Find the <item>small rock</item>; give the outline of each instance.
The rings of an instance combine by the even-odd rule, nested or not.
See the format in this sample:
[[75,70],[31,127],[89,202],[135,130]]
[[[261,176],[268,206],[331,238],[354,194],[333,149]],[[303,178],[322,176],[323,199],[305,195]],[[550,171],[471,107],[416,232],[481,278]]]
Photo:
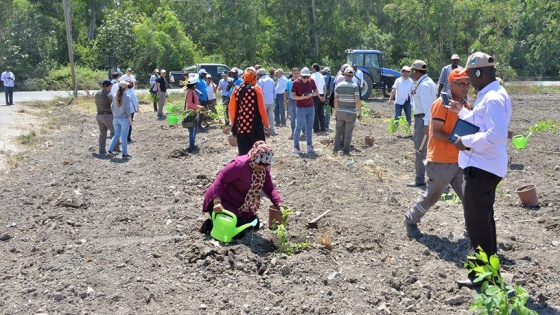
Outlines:
[[0,236],[0,241],[7,241],[11,239],[11,236],[8,234],[6,233]]
[[36,288],[30,287],[26,288],[25,288],[21,291],[26,294],[32,293],[36,291]]
[[289,266],[284,266],[282,269],[282,275],[285,277],[289,275],[291,271]]
[[277,260],[276,258],[272,258],[270,263],[272,267],[276,266],[277,264]]
[[60,302],[63,298],[64,300],[64,296],[60,293],[55,293],[57,294],[54,294],[53,298],[56,302]]
[[560,171],[560,165],[556,165],[554,168],[555,171]]
[[200,309],[205,310],[206,310],[207,306],[206,304],[200,304]]
[[465,298],[461,296],[455,296],[445,300],[444,303],[450,305],[459,305],[465,303]]
[[87,290],[86,291],[87,294],[90,295],[96,292],[95,291],[93,288],[92,288],[88,286]]
[[161,256],[161,255],[157,253],[154,253],[152,254],[153,258],[160,258]]
[[247,304],[243,304],[243,308],[246,313],[249,313],[250,309],[249,310],[249,305]]
[[16,227],[17,225],[18,224],[14,221],[10,222],[7,226],[8,227]]
[[560,245],[560,241],[552,241],[552,245],[555,246],[559,246]]
[[501,272],[501,275],[503,279],[506,284],[511,284],[513,281],[514,275],[511,273]]
[[332,273],[328,276],[328,280],[332,280],[340,276],[340,272],[336,271],[338,272],[334,272]]
[[172,220],[170,219],[168,219],[165,224],[166,225],[168,225],[172,223]]
[[126,266],[126,264],[125,263],[121,263],[116,266],[118,268],[122,268]]

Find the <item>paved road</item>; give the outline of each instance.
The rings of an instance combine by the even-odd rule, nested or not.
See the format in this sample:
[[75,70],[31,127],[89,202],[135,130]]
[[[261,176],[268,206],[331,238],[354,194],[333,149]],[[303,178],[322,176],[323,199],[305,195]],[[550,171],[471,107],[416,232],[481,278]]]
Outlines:
[[[21,91],[17,92],[14,92],[14,104],[35,101],[49,101],[54,100],[58,98],[69,98],[73,96],[73,91]],[[0,93],[0,105],[5,105],[5,100],[4,93]],[[181,89],[170,89],[169,92],[172,93],[180,93],[184,91]],[[149,92],[147,90],[136,90],[138,95],[143,95]],[[79,90],[78,93],[79,96],[87,96],[86,92],[83,90]],[[97,91],[88,91],[91,93],[95,93]]]

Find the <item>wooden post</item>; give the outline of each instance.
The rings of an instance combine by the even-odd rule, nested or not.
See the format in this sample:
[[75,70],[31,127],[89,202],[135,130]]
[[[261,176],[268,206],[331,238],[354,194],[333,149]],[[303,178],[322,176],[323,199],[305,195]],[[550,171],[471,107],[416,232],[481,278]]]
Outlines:
[[63,4],[65,21],[67,40],[69,59],[71,70],[73,93],[74,97],[77,97],[77,87],[75,73],[75,68],[73,56],[73,44],[72,37],[71,14],[71,9],[70,5],[69,0],[63,0]]

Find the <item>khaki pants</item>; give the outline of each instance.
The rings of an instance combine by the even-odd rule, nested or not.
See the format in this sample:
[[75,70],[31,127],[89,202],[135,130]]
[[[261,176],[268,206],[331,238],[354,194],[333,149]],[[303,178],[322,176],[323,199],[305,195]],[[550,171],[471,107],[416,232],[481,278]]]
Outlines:
[[436,204],[447,187],[450,184],[462,203],[463,197],[462,182],[463,184],[463,174],[462,170],[458,165],[458,163],[438,163],[428,162],[426,169],[428,179],[426,189],[415,204],[413,206],[405,215],[407,223],[414,224],[419,223],[421,219],[432,206]]
[[[110,138],[114,137],[115,132],[113,124],[113,114],[97,114],[96,119],[98,123],[99,129],[99,154],[103,154],[106,153],[106,147],[107,131],[110,131]],[[119,146],[119,142],[117,142],[116,148],[120,147]]]

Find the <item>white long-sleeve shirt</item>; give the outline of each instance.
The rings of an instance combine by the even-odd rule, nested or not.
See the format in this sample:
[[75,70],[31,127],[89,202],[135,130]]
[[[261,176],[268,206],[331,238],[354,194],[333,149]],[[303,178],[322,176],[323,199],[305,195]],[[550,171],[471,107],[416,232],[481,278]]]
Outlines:
[[432,79],[425,74],[418,79],[413,90],[413,106],[414,114],[426,114],[423,118],[424,126],[428,126],[430,122],[431,118],[431,108],[432,104],[436,99],[436,86]]
[[3,83],[5,87],[14,87],[14,85],[15,77],[13,73],[9,71],[6,71],[1,74],[1,80]]
[[461,137],[462,143],[471,150],[460,151],[459,156],[459,166],[463,169],[470,166],[476,167],[501,177],[506,176],[508,160],[506,148],[508,140],[508,126],[511,119],[512,111],[511,100],[506,90],[500,85],[498,81],[494,81],[478,92],[477,98],[473,105],[473,109],[470,111],[464,108],[459,112],[459,118],[474,124],[480,128],[479,132]]

